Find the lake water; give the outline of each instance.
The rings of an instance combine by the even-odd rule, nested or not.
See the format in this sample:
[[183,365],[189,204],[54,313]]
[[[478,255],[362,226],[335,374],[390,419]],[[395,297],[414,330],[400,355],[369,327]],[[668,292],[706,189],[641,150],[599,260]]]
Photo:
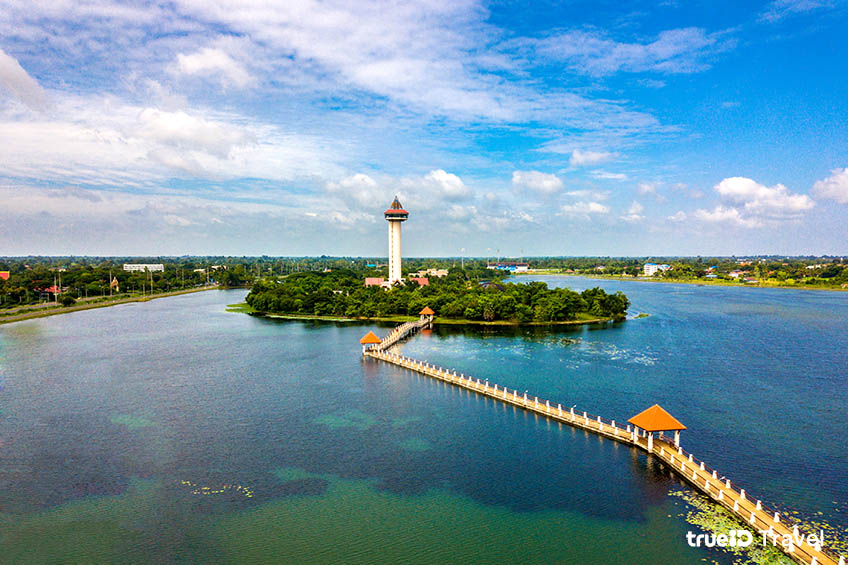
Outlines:
[[[459,562],[670,563],[733,562],[732,555],[685,545],[687,503],[669,493],[687,489],[646,456],[620,444],[589,435],[359,355],[358,338],[375,326],[277,321],[226,312],[224,305],[241,301],[246,291],[214,291],[81,312],[0,326],[0,562],[321,562]],[[632,300],[631,312],[649,312],[651,317],[609,325],[551,330],[440,328],[404,343],[403,353],[621,421],[658,402],[688,426],[681,444],[765,501],[844,530],[848,527],[848,457],[842,445],[848,402],[848,294],[534,277],[578,290],[596,285],[625,292]]]

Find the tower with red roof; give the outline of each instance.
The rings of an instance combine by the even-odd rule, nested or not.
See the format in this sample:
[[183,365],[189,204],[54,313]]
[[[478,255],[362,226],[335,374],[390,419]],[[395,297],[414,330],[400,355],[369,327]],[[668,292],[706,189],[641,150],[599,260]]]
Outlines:
[[389,285],[402,280],[401,255],[401,223],[407,220],[409,213],[404,209],[396,196],[390,206],[385,212],[385,218],[389,223],[389,270],[388,281]]

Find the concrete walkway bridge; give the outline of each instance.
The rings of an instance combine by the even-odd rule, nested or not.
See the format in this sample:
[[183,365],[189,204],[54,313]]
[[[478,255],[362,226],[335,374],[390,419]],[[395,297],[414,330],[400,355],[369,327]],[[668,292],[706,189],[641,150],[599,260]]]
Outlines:
[[640,449],[663,462],[667,468],[713,502],[725,508],[752,530],[754,545],[767,539],[796,562],[808,565],[846,565],[846,557],[833,555],[823,549],[820,539],[809,537],[817,533],[802,524],[790,522],[778,512],[768,507],[739,484],[735,483],[680,446],[680,433],[686,427],[658,405],[653,406],[625,422],[607,419],[584,411],[575,411],[574,407],[564,408],[561,402],[556,403],[491,382],[388,351],[391,347],[433,323],[433,311],[428,308],[422,311],[419,320],[398,325],[382,340],[371,331],[361,341],[364,356],[386,362],[427,376],[548,418]]

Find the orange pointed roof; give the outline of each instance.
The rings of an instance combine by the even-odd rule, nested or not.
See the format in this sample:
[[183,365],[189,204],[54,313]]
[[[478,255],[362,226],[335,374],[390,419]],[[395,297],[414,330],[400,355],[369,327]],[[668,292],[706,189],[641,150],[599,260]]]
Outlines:
[[371,344],[378,344],[382,341],[377,335],[372,332],[374,331],[369,331],[362,339],[361,337],[360,343],[364,345]]
[[661,431],[686,430],[685,426],[661,407],[656,404],[628,420],[628,423],[632,424],[648,432]]
[[423,315],[433,315],[436,313],[428,306],[427,306],[418,314]]

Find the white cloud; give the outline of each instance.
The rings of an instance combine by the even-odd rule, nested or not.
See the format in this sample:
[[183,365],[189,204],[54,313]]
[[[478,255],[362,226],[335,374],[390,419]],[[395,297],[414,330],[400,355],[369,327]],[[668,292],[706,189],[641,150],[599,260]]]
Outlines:
[[606,206],[597,202],[579,202],[569,205],[563,205],[560,209],[562,213],[571,215],[605,214],[609,212],[609,208]]
[[36,110],[44,110],[48,106],[46,94],[37,81],[26,72],[17,60],[0,49],[0,87],[9,91],[19,100],[29,107]]
[[586,189],[570,191],[565,193],[566,195],[577,199],[588,200],[607,200],[609,197],[609,192]]
[[179,72],[189,75],[212,76],[217,76],[224,87],[232,86],[244,88],[256,82],[246,69],[222,49],[206,47],[190,54],[177,54],[177,65]]
[[682,211],[679,211],[674,214],[666,218],[671,221],[678,222],[684,221],[687,217],[686,213]]
[[596,170],[591,172],[591,176],[597,179],[608,180],[627,180],[627,175],[622,173],[614,173],[601,170]]
[[530,189],[539,193],[549,195],[554,194],[561,190],[563,186],[562,180],[553,174],[544,173],[537,171],[514,171],[512,175],[512,182],[513,186],[521,187]]
[[641,214],[644,210],[644,206],[637,201],[633,201],[626,214],[620,217],[623,221],[634,222],[644,220],[644,216]]
[[447,217],[453,220],[463,220],[476,215],[478,210],[473,206],[464,206],[456,204],[451,204],[448,208],[445,213]]
[[437,188],[440,194],[447,199],[462,199],[471,195],[471,190],[457,175],[449,173],[441,169],[430,171],[424,178],[425,182],[429,183]]
[[661,80],[651,79],[640,79],[638,82],[644,86],[649,88],[656,89],[664,88],[666,86],[666,82]]
[[655,194],[658,187],[658,183],[648,182],[641,182],[638,186],[638,192],[641,194]]
[[453,210],[453,214],[459,214],[462,206],[452,207],[457,201],[470,199],[473,195],[472,190],[456,175],[437,168],[422,176],[395,177],[388,175],[383,175],[376,178],[364,173],[358,173],[333,182],[326,183],[327,193],[341,197],[348,205],[372,215],[374,210],[388,205],[396,194],[407,210],[426,211],[440,208]]
[[747,178],[741,177],[731,177],[723,180],[714,188],[724,201],[743,206],[745,212],[758,216],[778,218],[796,217],[801,213],[812,208],[815,204],[807,195],[790,193],[784,185],[780,184],[771,187],[767,187]]
[[185,112],[168,112],[150,108],[146,108],[140,112],[138,119],[138,128],[133,132],[136,136],[169,146],[191,151],[201,151],[222,159],[226,159],[235,146],[253,142],[253,137],[243,129],[231,124],[224,124],[190,115]]
[[780,184],[770,187],[758,183],[751,179],[740,177],[731,177],[723,180],[713,188],[723,201],[712,210],[701,209],[694,211],[693,216],[700,220],[713,223],[725,223],[746,228],[760,227],[783,220],[797,219],[814,206],[814,202],[807,195],[791,193],[785,186]]
[[572,153],[570,160],[570,164],[572,167],[576,167],[596,164],[609,161],[618,155],[615,153],[608,152],[582,151],[576,148]]
[[838,169],[831,170],[831,176],[826,179],[815,182],[813,186],[813,192],[817,197],[822,198],[830,199],[842,204],[848,204],[848,168]]
[[713,223],[726,223],[742,227],[749,228],[759,227],[763,225],[759,220],[752,218],[747,218],[736,208],[719,205],[711,211],[703,209],[696,210],[693,215],[696,218],[703,221]]
[[344,197],[351,198],[361,206],[369,206],[380,205],[389,198],[389,190],[379,186],[377,182],[369,175],[362,173],[358,173],[342,179],[337,182],[331,182],[327,183],[327,189],[331,192],[339,193]]
[[833,0],[774,0],[768,6],[759,16],[759,20],[773,23],[781,20],[791,15],[805,13],[821,9],[834,7],[835,3]]
[[54,97],[53,109],[48,117],[38,120],[25,120],[8,108],[0,107],[0,146],[4,147],[3,172],[7,177],[29,179],[28,182],[56,182],[86,185],[147,186],[169,178],[187,176],[204,179],[257,178],[273,180],[290,180],[314,175],[318,171],[329,176],[339,172],[338,161],[344,158],[345,142],[337,140],[323,140],[317,137],[296,135],[242,116],[194,108],[172,112],[129,104],[113,96],[83,97],[64,95]]
[[571,71],[596,76],[609,75],[620,71],[631,72],[688,73],[700,72],[709,68],[711,58],[716,54],[731,48],[736,44],[722,32],[708,33],[700,28],[692,27],[661,31],[653,41],[628,43],[616,41],[599,32],[574,30],[533,41],[522,42],[546,59],[565,62]]

